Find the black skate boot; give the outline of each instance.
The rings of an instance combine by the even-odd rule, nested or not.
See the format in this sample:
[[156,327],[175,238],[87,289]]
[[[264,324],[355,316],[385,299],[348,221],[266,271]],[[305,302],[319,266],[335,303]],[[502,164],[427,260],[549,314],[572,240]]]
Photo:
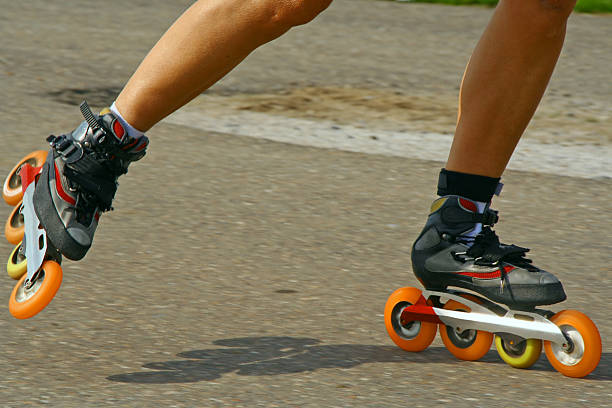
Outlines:
[[69,259],[78,260],[84,257],[91,245],[101,213],[112,209],[111,205],[117,188],[117,178],[127,172],[129,163],[141,159],[145,154],[149,139],[145,136],[134,138],[129,136],[115,115],[106,109],[97,116],[92,113],[87,103],[82,102],[80,109],[85,119],[73,132],[59,136],[51,136],[47,139],[51,147],[34,193],[34,208],[49,239],[58,250]]
[[[423,230],[413,245],[411,257],[414,273],[426,288],[432,290],[443,290],[450,286],[472,290],[496,302],[507,305],[512,308],[526,309],[541,305],[553,304],[565,300],[566,296],[561,283],[554,275],[536,267],[524,256],[529,250],[518,246],[501,244],[496,234],[491,228],[498,221],[497,212],[488,208],[482,214],[478,214],[476,204],[471,200],[457,196],[445,196],[438,199],[432,204],[429,217]],[[482,223],[482,231],[474,238],[466,235],[475,228],[477,223]]]

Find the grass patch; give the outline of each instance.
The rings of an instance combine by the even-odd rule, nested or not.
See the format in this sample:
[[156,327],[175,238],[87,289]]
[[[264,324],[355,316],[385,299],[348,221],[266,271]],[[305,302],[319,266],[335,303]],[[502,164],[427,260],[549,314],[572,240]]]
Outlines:
[[579,0],[577,4],[575,9],[582,12],[601,13],[612,13],[612,0]]
[[[597,13],[612,13],[612,0],[578,0],[575,10],[580,12]],[[498,1],[496,0],[396,0],[402,2],[436,3],[442,4],[459,5],[474,5],[495,6]]]

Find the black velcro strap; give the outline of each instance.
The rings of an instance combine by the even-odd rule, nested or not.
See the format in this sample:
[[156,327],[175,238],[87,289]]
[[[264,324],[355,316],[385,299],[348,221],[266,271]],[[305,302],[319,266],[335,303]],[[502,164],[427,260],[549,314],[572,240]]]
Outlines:
[[500,261],[521,260],[521,264],[528,261],[523,257],[529,250],[529,249],[513,245],[509,245],[501,244],[496,234],[490,228],[485,227],[481,233],[476,238],[474,244],[467,250],[467,255],[475,259],[475,263],[481,265],[497,265]]
[[458,172],[442,169],[439,175],[437,194],[440,196],[455,195],[482,202],[489,203],[496,192],[500,191],[499,184],[500,178],[495,178],[472,174]]
[[102,211],[108,211],[111,207],[112,201],[115,195],[117,188],[117,184],[113,178],[106,177],[99,174],[85,173],[88,176],[85,176],[80,172],[71,168],[72,165],[66,165],[64,169],[64,175],[72,182],[76,183],[81,190],[94,196],[98,202],[99,206]]

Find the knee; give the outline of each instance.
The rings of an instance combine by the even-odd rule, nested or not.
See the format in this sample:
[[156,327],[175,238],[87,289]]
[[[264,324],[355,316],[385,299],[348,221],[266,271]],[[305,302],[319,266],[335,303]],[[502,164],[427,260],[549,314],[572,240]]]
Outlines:
[[577,0],[535,0],[531,1],[519,0],[504,0],[504,5],[514,9],[513,14],[528,24],[533,29],[538,30],[543,36],[552,37],[562,35],[565,31],[567,20],[576,5]]
[[578,0],[539,0],[538,2],[542,13],[548,16],[552,20],[559,23],[564,23],[567,19],[573,10]]
[[552,37],[560,35],[564,35],[567,21],[577,2],[577,0],[539,0],[541,11],[540,15],[541,17],[540,26],[543,30],[543,34]]
[[287,29],[296,26],[308,23],[329,6],[332,0],[270,0],[271,8],[270,8],[272,15],[271,19],[273,24]]

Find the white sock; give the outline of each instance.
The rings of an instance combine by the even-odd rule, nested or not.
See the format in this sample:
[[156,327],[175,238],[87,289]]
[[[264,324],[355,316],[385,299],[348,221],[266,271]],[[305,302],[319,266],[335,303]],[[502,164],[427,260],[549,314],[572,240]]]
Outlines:
[[130,137],[137,138],[138,138],[144,135],[144,132],[141,131],[135,128],[126,121],[121,114],[117,108],[115,103],[114,101],[110,108],[111,112],[116,115],[118,119],[125,129]]

